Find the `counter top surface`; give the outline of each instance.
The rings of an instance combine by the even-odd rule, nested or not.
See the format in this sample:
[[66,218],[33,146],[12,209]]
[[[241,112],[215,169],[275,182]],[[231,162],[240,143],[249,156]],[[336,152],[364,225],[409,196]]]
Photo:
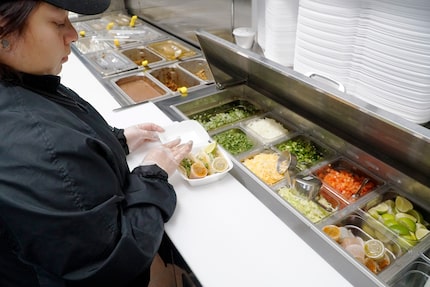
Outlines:
[[[233,286],[329,286],[347,287],[352,285],[314,250],[310,247],[250,192],[230,174],[221,180],[207,185],[194,187],[182,180],[178,173],[169,179],[177,191],[178,203],[173,217],[166,225],[166,232],[202,285],[206,287]],[[170,119],[152,103],[148,103],[114,111],[120,107],[109,92],[74,54],[71,54],[68,63],[63,66],[62,82],[92,104],[106,119],[110,124],[120,128],[142,122],[154,122],[163,126],[171,123]],[[128,161],[131,169],[137,166],[151,143],[129,156]]]

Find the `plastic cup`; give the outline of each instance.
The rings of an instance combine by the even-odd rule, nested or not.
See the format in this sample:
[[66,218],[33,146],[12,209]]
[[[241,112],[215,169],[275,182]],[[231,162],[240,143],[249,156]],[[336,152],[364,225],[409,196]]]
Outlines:
[[249,27],[240,27],[234,29],[233,32],[236,44],[241,47],[246,49],[250,49],[252,46],[254,41],[255,35],[255,31],[251,30],[253,29]]

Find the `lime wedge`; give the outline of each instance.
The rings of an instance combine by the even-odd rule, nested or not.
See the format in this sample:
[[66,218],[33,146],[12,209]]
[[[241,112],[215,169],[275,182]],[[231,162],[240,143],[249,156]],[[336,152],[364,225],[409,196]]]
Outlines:
[[384,202],[383,202],[379,204],[372,208],[375,208],[378,213],[379,214],[383,214],[388,212],[390,208],[389,205]]
[[384,220],[384,225],[388,227],[391,227],[392,225],[396,225],[399,223],[394,219],[390,219],[385,221]]
[[420,229],[427,229],[427,228],[424,224],[417,222],[416,224],[416,228],[417,230]]
[[379,219],[380,216],[377,209],[375,208],[377,207],[373,207],[369,209],[368,212],[373,218],[378,219]]
[[413,209],[413,204],[407,199],[401,196],[397,196],[395,200],[395,206],[398,211],[401,212],[405,213]]
[[415,209],[413,209],[407,212],[407,213],[415,217],[416,218],[418,223],[423,223],[424,221],[422,214],[418,211]]
[[416,230],[415,235],[418,241],[419,240],[420,240],[428,234],[430,233],[430,231],[428,229],[424,228],[420,228]]
[[402,235],[401,237],[411,243],[416,244],[417,237],[416,239],[415,233],[411,233],[410,231],[410,233],[406,235]]
[[387,213],[385,213],[381,215],[382,218],[385,224],[386,221],[392,220],[395,220],[395,215],[393,214]]
[[212,153],[216,148],[217,146],[217,142],[215,141],[213,142],[212,142],[204,148],[204,152],[208,154]]
[[400,235],[409,235],[409,231],[406,227],[399,224],[395,224],[389,227],[389,228],[397,234]]
[[390,209],[394,210],[395,206],[395,204],[394,200],[390,199],[386,200],[383,202],[386,203],[390,208]]
[[416,223],[417,221],[417,219],[413,216],[409,214],[405,213],[397,213],[395,216],[396,220],[398,221],[403,218],[408,218]]
[[403,218],[399,218],[397,222],[401,225],[407,227],[409,231],[414,232],[416,231],[416,225],[415,221],[411,219],[406,217],[401,217]]

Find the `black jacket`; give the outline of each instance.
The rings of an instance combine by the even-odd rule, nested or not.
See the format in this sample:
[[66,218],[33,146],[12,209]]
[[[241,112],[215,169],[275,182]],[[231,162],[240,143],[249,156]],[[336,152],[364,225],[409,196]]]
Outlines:
[[60,78],[56,76],[37,76],[23,75],[23,82],[16,84],[0,81],[0,286],[32,286],[127,286],[139,276],[146,281],[149,266],[162,238],[165,222],[171,217],[176,204],[176,197],[173,187],[167,182],[167,174],[156,165],[138,167],[130,172],[126,161],[127,147],[122,130],[111,128],[93,108],[72,91],[60,84]]

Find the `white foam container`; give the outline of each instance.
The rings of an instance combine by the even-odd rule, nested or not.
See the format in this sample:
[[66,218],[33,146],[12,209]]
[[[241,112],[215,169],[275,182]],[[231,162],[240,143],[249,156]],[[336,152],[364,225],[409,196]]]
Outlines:
[[[166,143],[178,138],[181,138],[181,142],[185,143],[190,140],[194,141],[193,142],[193,147],[191,153],[195,154],[196,153],[209,144],[211,140],[209,135],[200,123],[194,120],[185,120],[181,122],[175,122],[171,125],[164,127],[165,131],[159,134],[159,138],[162,143]],[[230,158],[224,150],[218,145],[217,147],[219,151],[226,160],[228,164],[228,168],[222,172],[209,175],[203,178],[195,179],[191,179],[178,170],[179,173],[183,179],[193,186],[197,186],[207,184],[218,181],[225,177],[229,171],[233,168],[233,164]]]

